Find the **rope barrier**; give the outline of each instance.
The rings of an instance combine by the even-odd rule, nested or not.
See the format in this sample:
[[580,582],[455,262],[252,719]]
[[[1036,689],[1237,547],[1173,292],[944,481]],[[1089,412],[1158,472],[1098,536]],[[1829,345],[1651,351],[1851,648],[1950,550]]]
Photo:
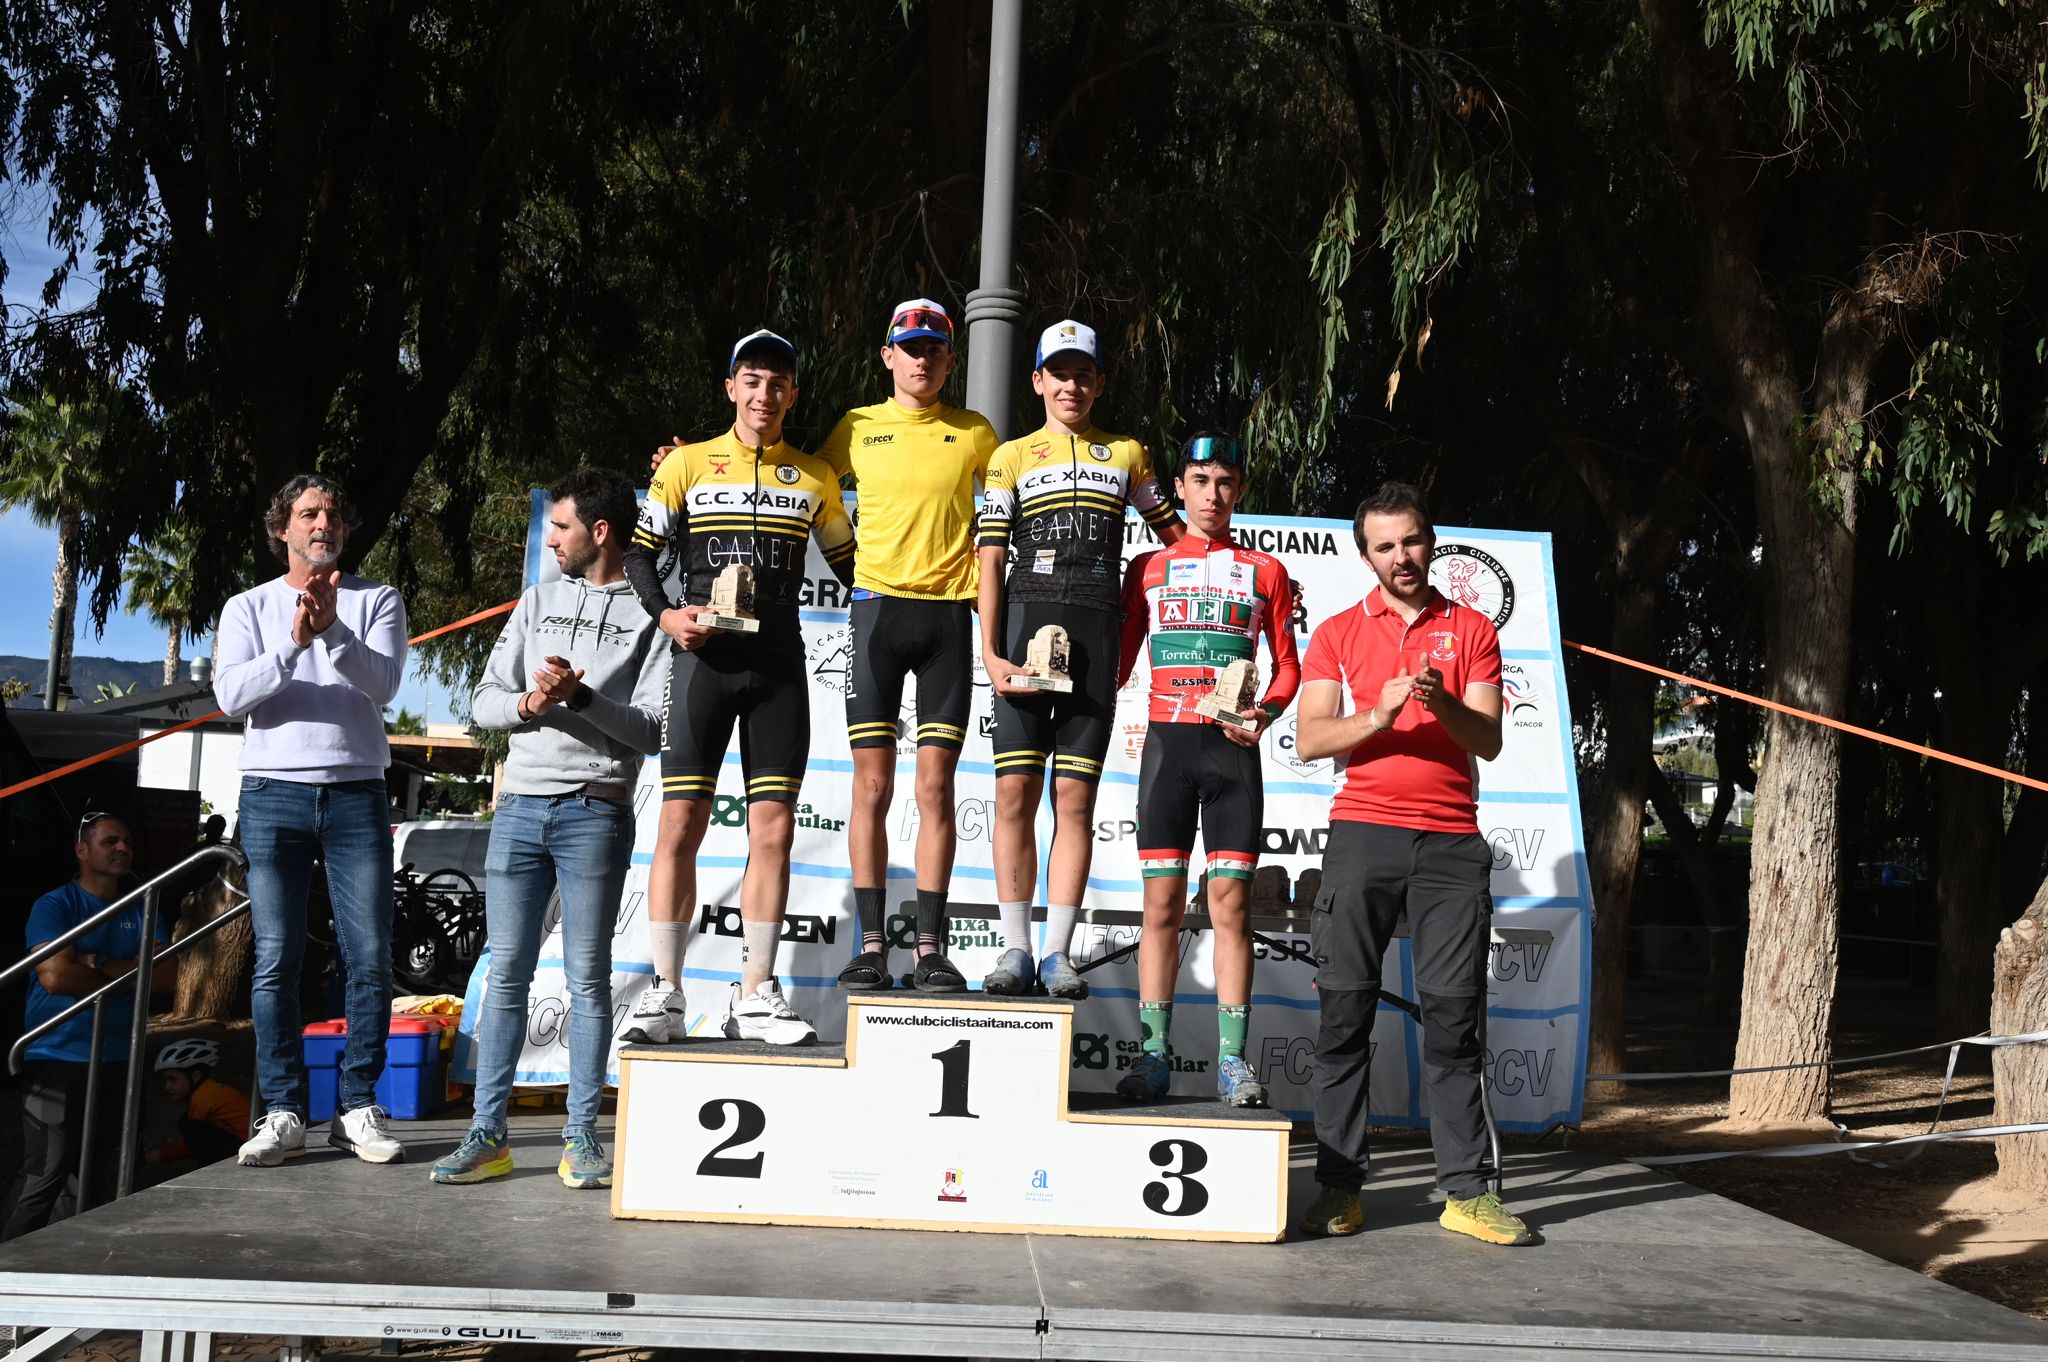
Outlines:
[[2035,778],[1938,750],[1924,744],[1914,743],[1826,716],[1670,670],[1567,639],[1562,641],[1565,647],[1700,689],[1741,700],[1760,707],[1802,719],[1919,755],[2039,790],[2048,792],[2048,781]]
[[[153,734],[133,740],[0,789],[0,801],[141,748],[149,744],[225,716],[225,711],[217,709],[199,717],[185,721]],[[518,603],[514,600],[479,611],[454,622],[423,633],[407,641],[409,647],[470,626],[480,621],[510,612]]]
[[1940,1143],[1966,1139],[1999,1137],[2048,1132],[2048,1122],[2000,1126],[1976,1127],[1947,1132],[1933,1132],[1881,1141],[1851,1141],[1781,1146],[1675,1155],[1631,1156],[1630,1162],[1649,1167],[1706,1162],[1741,1157],[1776,1158],[1797,1158],[1849,1152],[1853,1156],[1865,1151]]
[[1987,1032],[1959,1039],[1891,1051],[1831,1060],[1701,1071],[1666,1071],[1628,1074],[1590,1073],[1585,1076],[1587,1082],[1635,1082],[1679,1079],[1725,1077],[1747,1074],[1790,1071],[1817,1068],[1837,1068],[1969,1045],[1999,1047],[2048,1041],[2048,1029],[2008,1036],[1990,1036]]

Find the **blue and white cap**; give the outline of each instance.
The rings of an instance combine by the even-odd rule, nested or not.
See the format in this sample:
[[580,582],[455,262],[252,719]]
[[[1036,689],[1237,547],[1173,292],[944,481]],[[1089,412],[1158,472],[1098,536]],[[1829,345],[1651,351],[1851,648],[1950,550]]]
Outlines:
[[1048,327],[1042,332],[1037,345],[1035,367],[1042,368],[1052,359],[1063,353],[1074,352],[1085,355],[1099,367],[1104,367],[1095,330],[1084,324],[1070,319],[1060,321]]
[[797,351],[793,343],[780,335],[764,328],[741,338],[734,346],[731,354],[728,373],[729,377],[736,373],[743,356],[748,354],[775,353],[780,357],[785,357],[793,377],[797,371]]

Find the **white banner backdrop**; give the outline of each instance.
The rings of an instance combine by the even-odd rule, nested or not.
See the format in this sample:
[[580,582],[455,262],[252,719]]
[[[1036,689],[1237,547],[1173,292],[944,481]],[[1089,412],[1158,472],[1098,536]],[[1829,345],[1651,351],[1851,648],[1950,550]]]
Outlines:
[[[1545,534],[1440,527],[1432,581],[1449,596],[1492,616],[1502,637],[1507,740],[1499,760],[1481,765],[1480,827],[1494,849],[1495,942],[1491,962],[1486,1063],[1501,1128],[1529,1133],[1580,1121],[1590,980],[1591,912],[1549,544]],[[797,813],[789,911],[777,967],[790,1001],[830,1042],[843,1038],[847,1013],[835,973],[859,947],[844,840],[852,781],[842,705],[850,644],[845,592],[812,547],[802,620],[813,709],[809,769]],[[1334,778],[1333,763],[1296,758],[1292,708],[1264,738],[1266,794],[1261,866],[1283,868],[1287,885],[1275,900],[1271,874],[1257,888],[1255,970],[1249,1054],[1280,1110],[1306,1117],[1317,1012],[1305,919],[1288,916],[1303,872],[1319,868]],[[1093,867],[1073,955],[1083,965],[1135,942],[1140,930],[1142,884],[1136,863],[1136,784],[1146,728],[1143,664],[1123,693],[1097,805]],[[739,966],[738,890],[747,850],[737,744],[727,757],[702,854],[685,983],[694,1034],[716,1034]],[[971,732],[959,766],[951,956],[976,981],[1001,953],[993,903],[990,691],[977,665]],[[1302,593],[1294,624],[1303,651],[1314,625],[1360,600],[1372,584],[1344,521],[1242,515],[1237,520],[1239,541],[1282,559]],[[1091,994],[1076,1009],[1072,1086],[1107,1091],[1138,1053],[1136,952],[1087,971]],[[650,977],[644,894],[657,823],[658,759],[650,757],[638,791],[639,834],[614,941],[614,1035]],[[1207,921],[1191,914],[1172,1024],[1180,1093],[1213,1091],[1215,1000]],[[1373,1113],[1387,1125],[1422,1127],[1419,1028],[1404,1012],[1384,1001],[1374,1036]],[[567,1000],[557,939],[550,933],[533,984],[518,1082],[532,1086],[567,1082]],[[918,810],[911,794],[914,745],[905,739],[889,818],[891,930],[899,944],[911,940]],[[536,491],[526,564],[529,584],[557,571],[542,545],[546,500]],[[469,1038],[480,1015],[487,957],[470,982],[456,1076],[473,1075]],[[1386,989],[1414,998],[1407,944],[1397,943]],[[1126,523],[1126,558],[1155,543],[1134,516]],[[1040,857],[1049,849],[1050,807],[1039,818]],[[906,694],[904,732],[913,732],[914,703]],[[891,965],[908,970],[908,950],[895,950]]]

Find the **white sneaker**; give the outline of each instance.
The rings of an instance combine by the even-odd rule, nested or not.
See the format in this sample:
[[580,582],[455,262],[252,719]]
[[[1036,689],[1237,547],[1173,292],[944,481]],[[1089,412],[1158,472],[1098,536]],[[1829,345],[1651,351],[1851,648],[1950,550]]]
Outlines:
[[387,1114],[382,1107],[373,1104],[357,1108],[341,1115],[330,1124],[328,1142],[331,1146],[352,1152],[360,1159],[373,1163],[389,1163],[403,1160],[404,1145],[390,1133]]
[[243,1167],[275,1167],[285,1160],[305,1153],[305,1124],[301,1117],[292,1111],[280,1109],[268,1112],[261,1119],[251,1137],[239,1147],[237,1161]]
[[688,1033],[685,995],[681,988],[670,986],[658,976],[637,1000],[621,1037],[624,1042],[646,1044],[665,1044],[684,1039]]
[[776,980],[772,978],[763,982],[750,994],[742,995],[737,982],[732,987],[728,1013],[723,1025],[723,1034],[729,1039],[755,1040],[778,1045],[804,1045],[816,1042],[816,1033],[812,1025],[797,1015],[784,997]]

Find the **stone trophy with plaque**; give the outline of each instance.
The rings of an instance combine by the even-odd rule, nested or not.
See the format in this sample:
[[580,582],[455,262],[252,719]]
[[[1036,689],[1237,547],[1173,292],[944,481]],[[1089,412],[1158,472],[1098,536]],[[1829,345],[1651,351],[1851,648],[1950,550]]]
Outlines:
[[752,633],[760,631],[760,623],[753,613],[755,602],[755,583],[752,568],[741,564],[734,564],[723,569],[713,583],[708,607],[711,613],[707,616],[699,616],[700,622],[713,629],[724,631]]
[[1009,684],[1040,691],[1068,693],[1074,690],[1070,672],[1072,663],[1071,644],[1068,634],[1061,626],[1049,624],[1042,627],[1035,633],[1028,646],[1024,673],[1010,675]]
[[1248,718],[1238,711],[1255,706],[1259,678],[1255,662],[1250,659],[1238,659],[1228,664],[1223,670],[1213,691],[1197,703],[1196,712],[1224,724],[1246,731],[1256,731],[1259,721],[1256,717]]

